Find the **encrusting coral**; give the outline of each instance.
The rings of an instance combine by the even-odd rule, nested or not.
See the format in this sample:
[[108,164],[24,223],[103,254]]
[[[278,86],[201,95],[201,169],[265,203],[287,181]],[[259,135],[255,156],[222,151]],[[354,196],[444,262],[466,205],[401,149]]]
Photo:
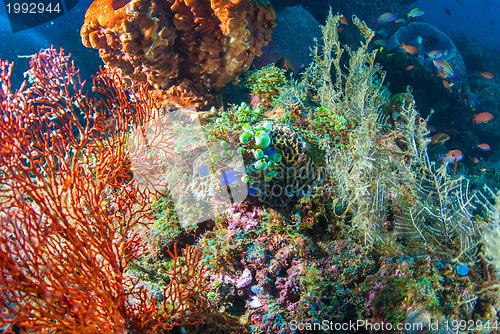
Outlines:
[[203,95],[219,90],[234,79],[240,73],[248,69],[255,57],[261,55],[261,48],[269,42],[274,23],[275,13],[271,6],[261,1],[251,0],[203,0],[197,1],[175,0],[160,1],[154,0],[95,0],[87,11],[84,24],[81,30],[82,41],[85,46],[99,49],[100,55],[108,68],[118,68],[124,75],[136,80],[147,82],[155,88],[160,98],[186,106],[206,104],[208,97]]

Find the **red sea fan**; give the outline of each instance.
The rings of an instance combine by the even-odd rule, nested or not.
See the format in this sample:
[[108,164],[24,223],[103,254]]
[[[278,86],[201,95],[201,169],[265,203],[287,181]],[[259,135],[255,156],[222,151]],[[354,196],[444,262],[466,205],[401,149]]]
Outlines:
[[[135,84],[125,87],[122,78],[116,72],[100,71],[95,78],[92,97],[84,93],[78,71],[63,52],[52,48],[40,52],[32,58],[28,72],[30,84],[24,83],[19,90],[12,92],[10,80],[12,64],[0,61],[0,311],[0,328],[8,333],[15,327],[28,332],[49,333],[154,333],[178,325],[201,322],[199,314],[204,309],[203,300],[199,295],[206,289],[206,270],[200,250],[189,246],[184,253],[188,269],[182,270],[176,265],[175,278],[164,288],[163,301],[156,300],[133,276],[127,275],[126,267],[144,251],[134,228],[145,223],[155,193],[135,183],[127,140],[131,126],[139,127],[159,116],[162,111],[149,95],[145,84]],[[176,252],[172,255],[176,264],[181,260]]]

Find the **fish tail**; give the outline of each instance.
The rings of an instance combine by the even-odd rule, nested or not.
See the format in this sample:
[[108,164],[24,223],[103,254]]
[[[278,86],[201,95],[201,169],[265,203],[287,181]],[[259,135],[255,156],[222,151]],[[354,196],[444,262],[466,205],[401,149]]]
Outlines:
[[438,156],[438,160],[439,159],[441,163],[444,163],[445,159],[446,158],[442,156]]
[[376,27],[378,27],[380,23],[380,19],[378,17],[374,17],[377,24]]

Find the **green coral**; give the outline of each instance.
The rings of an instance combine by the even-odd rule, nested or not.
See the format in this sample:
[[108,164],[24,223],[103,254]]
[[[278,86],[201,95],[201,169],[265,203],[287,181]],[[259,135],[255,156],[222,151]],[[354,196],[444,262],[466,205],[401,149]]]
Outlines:
[[234,142],[236,143],[236,140],[231,139],[237,132],[240,136],[238,141],[247,142],[253,134],[251,126],[263,118],[264,109],[254,107],[242,102],[240,105],[232,105],[224,110],[217,111],[216,117],[212,118],[208,124],[205,127],[208,133],[208,139],[213,140],[215,139]]
[[271,142],[271,139],[269,135],[266,131],[262,130],[260,130],[255,132],[255,141],[256,145],[262,148],[264,148],[268,147]]
[[275,100],[279,98],[281,86],[282,87],[290,83],[286,76],[286,71],[273,65],[268,65],[259,70],[249,71],[245,80],[245,85],[255,94],[259,97],[264,105],[272,105]]
[[152,236],[152,240],[156,242],[160,247],[163,243],[167,243],[177,237],[181,232],[179,225],[179,220],[175,208],[175,204],[168,191],[164,196],[161,196],[154,201],[152,206],[153,218],[153,223],[149,229]]

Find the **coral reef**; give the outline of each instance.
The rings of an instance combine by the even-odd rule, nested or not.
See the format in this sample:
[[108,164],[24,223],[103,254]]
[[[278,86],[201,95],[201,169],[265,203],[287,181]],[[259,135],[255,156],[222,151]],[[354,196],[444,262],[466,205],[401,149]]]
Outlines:
[[[110,69],[97,74],[94,92],[85,95],[65,57],[50,54],[57,59],[47,64],[34,62],[30,77],[33,82],[14,94],[3,84],[1,106],[7,116],[0,120],[0,195],[2,199],[0,227],[7,232],[0,234],[0,305],[11,312],[1,316],[0,330],[14,324],[26,327],[48,325],[55,331],[68,323],[82,327],[90,321],[90,332],[162,333],[169,330],[181,333],[279,333],[398,332],[415,333],[496,332],[500,305],[498,239],[500,196],[497,189],[480,189],[486,177],[473,181],[455,162],[438,164],[433,156],[427,120],[419,112],[410,86],[392,95],[384,83],[387,76],[378,60],[393,57],[369,47],[375,33],[355,15],[349,21],[349,30],[359,31],[360,43],[343,45],[338,33],[345,16],[329,14],[321,31],[324,39],[311,49],[312,61],[300,74],[287,78],[283,71],[271,66],[249,74],[247,84],[264,98],[258,107],[250,101],[204,111],[170,106],[160,108],[146,83],[139,84]],[[211,206],[217,213],[199,220],[185,219],[196,216]],[[248,98],[248,90],[237,83],[230,91]],[[9,77],[10,65],[3,62],[2,80]],[[242,187],[247,198],[239,199],[235,186]],[[187,20],[177,15],[173,22],[181,27]],[[67,301],[59,290],[67,288],[72,299]],[[389,2],[399,9],[411,1]],[[137,132],[146,134],[130,141],[124,140]],[[410,61],[402,52],[391,59]],[[425,67],[414,58],[414,66],[424,73]],[[78,112],[83,111],[85,123],[78,120]],[[171,116],[170,121],[152,116]],[[375,7],[389,1],[375,1]],[[44,54],[34,59],[52,58]],[[221,198],[230,194],[230,202]],[[53,74],[63,68],[68,72]]]
[[272,106],[279,97],[280,93],[280,88],[289,83],[289,81],[286,76],[286,71],[273,65],[267,65],[261,69],[248,72],[245,77],[245,85],[249,88],[252,93],[251,100],[253,106],[259,107],[268,106],[266,107]]
[[[316,188],[323,183],[325,166],[324,153],[319,144],[319,138],[314,134],[292,127],[272,122],[272,129],[269,133],[271,143],[266,147],[268,154],[264,155],[256,162],[247,168],[247,172],[254,182],[251,187],[255,189],[256,195],[262,202],[277,206],[284,206],[293,202],[302,197],[313,194]],[[265,166],[259,166],[259,161],[265,159],[271,155],[272,168],[268,168],[269,162],[264,161]],[[275,159],[276,154],[279,158]]]
[[99,49],[99,53],[107,67],[119,69],[124,75],[133,79],[148,83],[158,90],[159,97],[185,106],[203,104],[207,102],[203,95],[221,89],[239,74],[249,68],[254,58],[260,55],[262,46],[269,42],[275,16],[273,8],[264,2],[253,0],[229,1],[225,0],[181,1],[165,1],[132,0],[128,1],[95,0],[89,8],[86,14],[85,22],[81,29],[81,37],[85,46]]

